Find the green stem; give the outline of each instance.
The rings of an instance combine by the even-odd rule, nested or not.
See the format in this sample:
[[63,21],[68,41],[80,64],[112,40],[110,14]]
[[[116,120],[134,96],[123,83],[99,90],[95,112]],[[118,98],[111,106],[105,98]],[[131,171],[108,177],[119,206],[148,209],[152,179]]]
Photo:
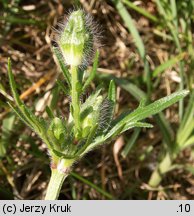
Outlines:
[[73,115],[74,120],[75,124],[75,127],[79,133],[80,129],[80,103],[78,87],[79,83],[78,76],[78,68],[76,66],[72,66],[70,70],[71,70],[72,79],[71,80],[72,84],[71,82],[72,90],[71,95],[72,99]]
[[47,190],[46,197],[45,195],[45,200],[57,200],[60,193],[61,188],[65,179],[68,175],[68,174],[63,173],[59,171],[56,169],[52,169],[52,172],[49,184]]
[[172,164],[172,159],[169,153],[167,152],[165,156],[161,162],[160,163],[158,167],[152,174],[148,184],[152,187],[154,187],[154,188],[159,186],[160,182],[161,182],[163,177],[167,172],[171,170]]

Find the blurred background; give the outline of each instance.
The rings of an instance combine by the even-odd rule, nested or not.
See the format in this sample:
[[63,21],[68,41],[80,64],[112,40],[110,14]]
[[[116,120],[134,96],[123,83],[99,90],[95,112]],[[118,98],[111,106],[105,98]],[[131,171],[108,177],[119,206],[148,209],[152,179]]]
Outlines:
[[[69,97],[64,95],[54,81],[61,76],[53,58],[51,37],[53,29],[58,21],[66,19],[69,10],[80,7],[92,15],[98,23],[102,35],[100,53],[100,61],[97,76],[85,97],[101,83],[104,87],[104,92],[108,91],[108,80],[114,79],[117,85],[117,105],[116,110],[117,116],[123,111],[135,109],[142,98],[147,97],[150,101],[158,99],[180,89],[189,89],[190,93],[188,97],[166,110],[161,114],[147,120],[155,126],[150,129],[135,129],[127,132],[110,143],[102,146],[89,154],[77,164],[74,167],[73,171],[64,184],[59,199],[172,199],[194,199],[194,193],[194,101],[194,81],[194,48],[193,44],[194,28],[194,0],[186,0],[77,0],[73,1],[57,0],[0,0],[0,199],[43,199],[50,176],[49,160],[45,144],[25,125],[16,117],[7,104],[7,100],[12,100],[7,73],[7,58],[11,58],[14,73],[20,95],[27,105],[32,108],[37,115],[44,116],[45,107],[47,105],[64,117],[68,112]],[[164,167],[161,179],[157,187],[149,187],[149,182],[159,166]],[[165,158],[171,158],[168,162]]]

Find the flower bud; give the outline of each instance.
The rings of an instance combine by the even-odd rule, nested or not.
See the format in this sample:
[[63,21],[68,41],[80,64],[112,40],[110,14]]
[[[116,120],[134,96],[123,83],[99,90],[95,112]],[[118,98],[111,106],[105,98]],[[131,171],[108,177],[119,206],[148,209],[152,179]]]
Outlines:
[[56,117],[52,120],[52,121],[49,128],[52,130],[54,135],[56,139],[60,140],[61,139],[61,135],[63,135],[65,131],[65,128],[63,122],[60,118]]
[[87,17],[83,10],[78,10],[71,13],[67,22],[64,28],[63,28],[59,37],[58,44],[67,65],[74,66],[79,66],[85,64],[87,57],[91,53],[93,46],[93,37],[91,27],[92,26],[88,24]]
[[91,129],[92,128],[93,128],[95,124],[99,122],[100,112],[100,107],[102,103],[103,99],[103,97],[102,96],[98,96],[92,107],[93,109],[93,111],[87,115],[83,121],[82,125],[84,136],[84,137],[87,136]]

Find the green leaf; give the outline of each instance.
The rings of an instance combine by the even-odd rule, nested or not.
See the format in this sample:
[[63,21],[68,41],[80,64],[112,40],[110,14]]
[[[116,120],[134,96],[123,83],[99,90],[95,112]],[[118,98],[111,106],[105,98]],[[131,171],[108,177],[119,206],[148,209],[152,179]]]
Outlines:
[[112,137],[115,137],[120,134],[124,127],[125,127],[126,123],[122,124],[118,124],[114,127],[110,129],[106,135],[105,134],[104,140],[106,140]]
[[174,57],[168,60],[162,64],[160,65],[156,68],[155,69],[153,72],[153,77],[156,77],[161,73],[167,69],[171,67],[180,61],[184,58],[186,53],[184,52],[182,53],[181,53]]
[[103,131],[103,133],[106,133],[110,128],[111,124],[114,114],[115,103],[111,100],[110,100],[107,98],[105,98],[102,102],[100,106],[99,121],[100,127],[98,128],[98,132]]
[[125,159],[136,142],[141,130],[140,128],[135,128],[133,133],[129,139],[122,152],[121,153],[121,154]]
[[[169,106],[173,104],[187,95],[189,91],[185,90],[181,91],[179,91],[175,93],[158,100],[144,107],[140,107],[131,113],[121,118],[120,116],[116,119],[113,121],[112,125],[113,127],[112,128],[105,137],[105,139],[110,139],[108,138],[113,137],[131,128],[135,127],[139,127],[143,126],[142,123],[138,122],[139,121],[144,119],[161,111]],[[151,125],[146,125],[149,126]]]
[[[2,126],[1,130],[6,132],[7,131],[11,131],[13,127],[15,120],[15,115],[13,114],[10,115],[10,114],[5,118],[4,119],[2,125]],[[3,137],[3,136],[4,135],[0,136]]]
[[56,139],[60,141],[61,139],[61,135],[63,135],[65,131],[65,129],[66,129],[64,124],[62,120],[60,118],[56,117],[52,120],[52,121],[50,125],[50,129],[51,129],[53,133],[56,138]]
[[60,66],[61,70],[66,81],[70,89],[71,85],[71,75],[65,65],[64,62],[63,58],[58,48],[54,47],[53,46],[53,50],[56,57]]
[[132,128],[139,127],[145,127],[149,128],[153,127],[152,125],[148,123],[138,122],[129,122],[127,121],[122,124],[118,123],[117,125],[110,129],[110,130],[106,135],[104,138],[106,140],[110,138],[112,138]]
[[17,16],[10,15],[8,16],[2,16],[0,17],[0,21],[4,20],[5,21],[7,22],[5,23],[10,23],[18,25],[18,24],[27,26],[28,25],[34,25],[45,28],[46,23],[42,22],[39,21],[41,20],[29,19],[30,18],[26,19],[17,17]]
[[85,103],[82,104],[81,109],[82,112],[87,108],[91,106],[92,108],[94,104],[95,104],[96,100],[99,95],[101,91],[100,87],[99,89],[95,90],[97,91],[95,92],[89,96],[85,102]]
[[14,107],[11,103],[8,102],[8,104],[15,113],[20,119],[21,120],[29,127],[32,129],[33,129],[32,125],[31,125],[27,119],[26,119],[24,115],[23,117],[23,115],[19,109]]
[[0,158],[6,156],[7,147],[10,145],[10,139],[12,134],[11,132],[14,126],[15,120],[15,116],[16,118],[15,114],[11,113],[10,113],[3,119],[2,124],[1,130],[0,145]]
[[60,152],[55,149],[52,149],[52,151],[54,154],[55,155],[61,158],[68,159],[75,159],[77,158],[73,155],[63,154],[65,153]]
[[93,66],[88,78],[87,79],[85,82],[85,83],[82,90],[84,92],[90,84],[95,77],[98,66],[99,52],[98,50],[95,55]]
[[184,144],[184,146],[182,146],[182,149],[189,147],[192,145],[194,145],[194,135],[193,135],[189,138],[188,138]]
[[114,197],[110,194],[101,188],[99,187],[95,184],[94,184],[85,178],[84,178],[76,173],[72,172],[71,173],[70,175],[86,184],[92,188],[93,188],[98,192],[109,199],[114,199]]
[[137,6],[132,2],[128,0],[122,0],[124,4],[125,4],[130,8],[134,10],[147,18],[156,23],[159,21],[157,17],[153,15],[146,10],[138,6]]
[[171,21],[175,24],[173,25],[178,29],[177,13],[177,8],[176,3],[177,5],[176,0],[170,0],[171,11],[173,20]]
[[137,109],[145,107],[147,103],[147,99],[146,98],[142,98],[140,101],[139,105]]
[[140,55],[143,60],[145,56],[145,48],[143,42],[135,25],[130,14],[128,12],[122,2],[117,0],[112,0],[115,4],[118,11],[123,20],[124,20],[125,24],[131,33],[131,35],[132,35],[137,48]]
[[108,126],[106,130],[110,129],[109,128],[109,126],[113,118],[115,109],[116,101],[116,88],[115,84],[113,80],[111,80],[109,85],[108,96],[108,100],[109,104],[108,108],[107,112],[108,111],[105,119],[106,121],[106,123]]
[[[138,106],[141,106],[141,103],[147,102],[146,101],[146,94],[136,85],[125,79],[119,78],[109,74],[98,74],[98,76],[102,79],[106,79],[110,80],[113,79],[116,83],[118,85],[122,88],[128,92],[135,98],[139,101],[140,101],[140,105]],[[163,114],[161,112],[159,116],[157,114],[155,117],[158,124],[160,128],[164,138],[168,145],[169,146],[173,146],[172,142],[171,142],[173,139],[173,131],[168,121],[165,119]],[[141,100],[142,100],[144,101],[141,102]]]
[[177,138],[176,140],[178,144],[181,148],[182,145],[184,147],[186,141],[191,134],[194,129],[194,122],[193,118],[194,114],[194,102],[193,104],[194,98],[194,89],[190,95],[189,104],[188,102],[187,108],[183,117],[183,119],[181,123],[177,134]]
[[46,106],[46,112],[50,119],[53,119],[55,117],[52,111],[49,106]]
[[132,83],[133,82],[126,80],[128,79],[119,78],[113,75],[107,74],[103,73],[105,74],[97,74],[97,75],[100,79],[109,80],[111,81],[112,80],[119,86],[124,89],[124,90],[128,92],[135,98],[139,101],[143,98],[146,98],[146,94],[136,85]]
[[93,112],[93,110],[92,106],[89,106],[87,107],[81,112],[80,117],[80,121],[83,121],[89,114]]
[[129,122],[128,124],[127,122],[123,128],[120,133],[122,133],[129,129],[136,127],[151,128],[153,127],[153,125],[148,123],[140,122],[136,122],[132,123],[134,122]]
[[184,130],[181,131],[180,134],[177,135],[177,142],[180,148],[185,147],[185,143],[186,143],[189,137],[190,137],[194,130],[194,119],[190,119],[186,125],[184,129]]
[[83,130],[82,128],[82,137],[85,137],[83,138],[87,137],[91,130],[91,126],[86,126],[86,128],[85,126]]
[[169,150],[169,151],[173,151],[174,149],[174,133],[169,123],[162,112],[158,114],[155,117],[155,119],[158,125],[159,126],[163,136],[163,138],[165,142],[166,145],[167,143],[167,146]]
[[17,108],[19,108],[19,109],[28,121],[30,124],[31,125],[32,125],[34,131],[41,136],[42,132],[43,134],[45,130],[45,124],[41,124],[41,123],[35,115],[23,104]]
[[114,102],[115,104],[116,100],[116,88],[115,84],[113,80],[111,80],[109,86],[108,94],[108,98],[109,100]]
[[9,81],[13,96],[16,103],[18,107],[18,108],[24,117],[21,116],[21,114],[14,110],[17,114],[17,115],[19,114],[22,118],[21,119],[33,128],[36,132],[40,134],[44,129],[43,130],[43,125],[39,122],[37,118],[24,104],[21,100],[18,94],[16,89],[16,85],[12,71],[11,62],[10,57],[8,60],[8,71]]
[[100,135],[95,138],[91,144],[87,147],[86,152],[87,152],[96,147],[105,142],[108,142],[108,139],[113,138],[118,135],[122,133],[122,132],[131,128],[138,127],[152,127],[152,125],[147,123],[138,122],[134,122],[127,125],[127,124],[120,125],[122,124],[118,124],[110,130],[109,131],[104,137],[104,135]]
[[51,91],[51,96],[50,94],[51,100],[49,102],[49,104],[48,104],[51,110],[55,110],[56,109],[59,98],[60,92],[60,86],[56,85],[55,85]]
[[183,129],[189,120],[190,119],[192,119],[194,114],[194,101],[193,103],[194,99],[194,88],[190,94],[189,102],[187,106],[187,110],[186,108],[184,116],[180,124],[180,126],[179,133],[182,129],[183,131]]
[[66,89],[62,81],[60,80],[56,80],[56,82],[58,85],[62,90],[65,95],[69,94],[68,93],[68,89]]
[[91,144],[93,139],[95,135],[97,130],[98,124],[95,124],[93,128],[91,130],[89,134],[86,142],[82,148],[77,152],[76,156],[83,156],[86,152],[87,154],[86,148],[87,150],[87,147]]
[[9,81],[13,96],[16,103],[18,107],[22,105],[23,104],[17,92],[16,85],[12,71],[11,61],[9,57],[8,60],[8,71]]
[[146,57],[146,52],[144,44],[133,20],[130,14],[125,7],[125,5],[121,2],[123,1],[113,0],[112,0],[114,3],[120,15],[125,23],[132,36],[138,51],[141,58],[144,64],[144,81],[146,82],[147,90],[147,94],[148,98],[149,98],[151,91],[151,85],[152,87],[151,79],[151,75],[150,70],[149,63]]
[[136,122],[146,118],[150,116],[160,112],[164,109],[170,106],[186,96],[189,92],[190,91],[184,90],[180,90],[182,91],[178,91],[170,95],[156,101],[144,107],[138,109],[131,113],[123,119],[120,123],[121,124],[125,124],[125,123],[130,121],[132,122]]

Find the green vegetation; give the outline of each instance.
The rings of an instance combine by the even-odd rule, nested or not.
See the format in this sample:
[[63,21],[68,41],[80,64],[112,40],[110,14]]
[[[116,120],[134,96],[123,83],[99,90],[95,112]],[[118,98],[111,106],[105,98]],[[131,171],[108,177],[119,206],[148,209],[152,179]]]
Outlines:
[[[149,199],[175,199],[183,197],[190,199],[189,184],[192,188],[191,178],[193,174],[194,112],[193,68],[194,64],[193,35],[192,29],[194,18],[194,5],[192,1],[187,2],[171,0],[155,0],[145,4],[141,1],[115,0],[94,2],[86,1],[82,3],[75,1],[58,4],[51,0],[48,5],[46,1],[38,2],[34,0],[30,4],[16,1],[0,1],[2,14],[0,23],[3,27],[0,31],[0,40],[3,66],[0,70],[0,121],[1,125],[0,136],[0,193],[6,199],[44,199],[47,186],[43,183],[49,179],[51,167],[51,177],[45,199],[78,199]],[[62,21],[55,32],[50,28],[56,25],[56,19],[62,15],[75,3],[94,15],[94,19],[102,24],[101,29],[106,29],[100,34],[100,27],[81,10],[70,13],[67,25]],[[176,184],[184,186],[185,190],[177,190]],[[153,116],[147,123],[143,119]],[[101,47],[99,40],[106,46]],[[25,185],[21,179],[26,179]]]

